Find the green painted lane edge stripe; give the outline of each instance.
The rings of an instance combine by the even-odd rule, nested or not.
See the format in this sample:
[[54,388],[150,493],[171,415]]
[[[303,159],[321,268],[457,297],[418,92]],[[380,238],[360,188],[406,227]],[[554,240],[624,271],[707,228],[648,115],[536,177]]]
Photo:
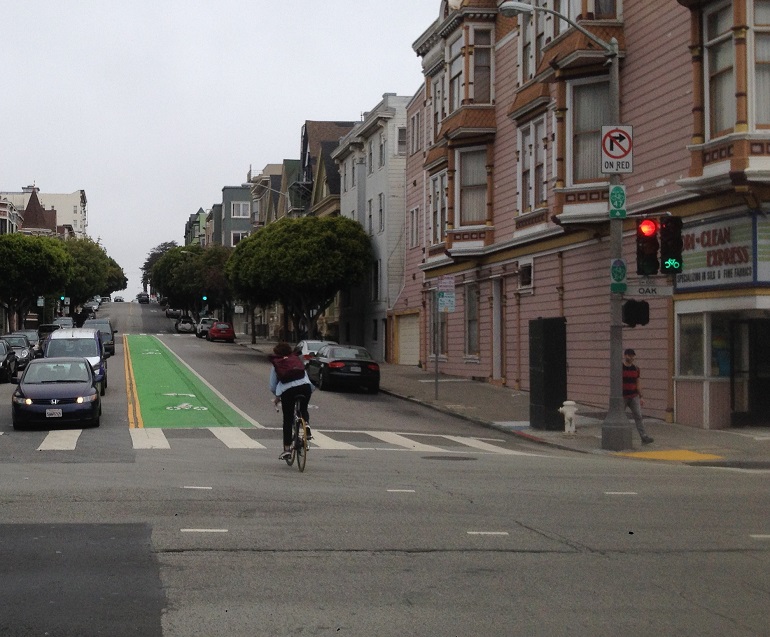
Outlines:
[[145,428],[189,428],[228,427],[251,428],[256,424],[239,413],[224,401],[193,372],[183,364],[169,348],[156,337],[151,335],[127,335],[139,408]]

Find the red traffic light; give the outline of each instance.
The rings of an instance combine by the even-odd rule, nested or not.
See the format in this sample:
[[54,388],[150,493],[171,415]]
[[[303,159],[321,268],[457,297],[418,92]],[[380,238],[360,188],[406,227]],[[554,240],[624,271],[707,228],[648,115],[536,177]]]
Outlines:
[[658,224],[655,220],[651,219],[645,219],[639,223],[638,228],[639,233],[645,237],[652,237],[657,233],[658,229]]

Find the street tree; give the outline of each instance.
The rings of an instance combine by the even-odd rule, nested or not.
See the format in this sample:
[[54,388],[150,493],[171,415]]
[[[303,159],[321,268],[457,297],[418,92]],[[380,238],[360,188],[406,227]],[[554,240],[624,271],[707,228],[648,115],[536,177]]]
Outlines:
[[128,280],[123,270],[115,260],[110,257],[107,257],[108,264],[107,279],[107,284],[100,294],[103,296],[108,296],[115,292],[126,289],[128,282]]
[[304,325],[311,336],[317,334],[317,321],[322,312],[329,307],[339,292],[361,283],[365,280],[371,268],[372,254],[370,239],[359,223],[346,217],[310,217],[284,218],[270,224],[238,243],[226,270],[237,293],[247,299],[261,304],[277,301],[281,302],[296,328]]
[[4,265],[0,278],[0,300],[8,306],[11,324],[9,329],[15,329],[23,324],[23,317],[36,301],[36,297],[63,293],[72,271],[73,263],[62,242],[51,237],[31,236],[18,233],[0,235],[0,262]]
[[165,253],[174,248],[178,247],[178,243],[175,241],[168,241],[160,244],[151,250],[148,254],[144,264],[141,269],[142,271],[142,284],[145,291],[152,285],[152,269],[155,264]]
[[180,308],[198,317],[205,307],[210,310],[223,308],[228,316],[232,303],[231,285],[223,273],[232,249],[216,244],[205,248],[195,245],[170,248],[156,260],[152,268],[150,280],[154,290],[166,298],[170,306]]
[[109,258],[104,250],[100,245],[88,238],[66,240],[63,244],[72,261],[72,269],[66,284],[66,292],[71,302],[70,309],[72,313],[77,306],[81,305],[94,296],[100,295],[109,288],[109,273],[112,268]]

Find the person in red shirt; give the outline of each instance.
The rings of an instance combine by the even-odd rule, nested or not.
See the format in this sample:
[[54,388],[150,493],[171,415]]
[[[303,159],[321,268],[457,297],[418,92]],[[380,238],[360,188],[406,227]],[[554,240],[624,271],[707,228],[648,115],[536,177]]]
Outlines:
[[654,439],[645,432],[641,408],[643,402],[640,383],[640,370],[634,363],[636,354],[634,350],[629,348],[624,350],[623,359],[623,398],[625,407],[630,408],[634,420],[641,439],[642,444],[648,444],[654,442]]

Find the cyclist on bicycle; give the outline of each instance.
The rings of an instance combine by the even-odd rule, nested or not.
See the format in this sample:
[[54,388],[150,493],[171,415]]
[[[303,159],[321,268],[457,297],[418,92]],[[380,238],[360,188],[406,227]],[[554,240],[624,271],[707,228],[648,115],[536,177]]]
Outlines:
[[[314,388],[304,369],[304,363],[294,352],[292,346],[285,342],[280,342],[273,348],[273,354],[268,357],[272,364],[269,384],[270,390],[276,397],[275,402],[281,401],[283,420],[283,446],[284,450],[278,459],[285,460],[291,456],[292,430],[295,401],[299,396],[301,413],[306,423],[309,423],[308,403],[312,392]],[[306,437],[308,441],[312,438],[309,425],[306,429]]]

